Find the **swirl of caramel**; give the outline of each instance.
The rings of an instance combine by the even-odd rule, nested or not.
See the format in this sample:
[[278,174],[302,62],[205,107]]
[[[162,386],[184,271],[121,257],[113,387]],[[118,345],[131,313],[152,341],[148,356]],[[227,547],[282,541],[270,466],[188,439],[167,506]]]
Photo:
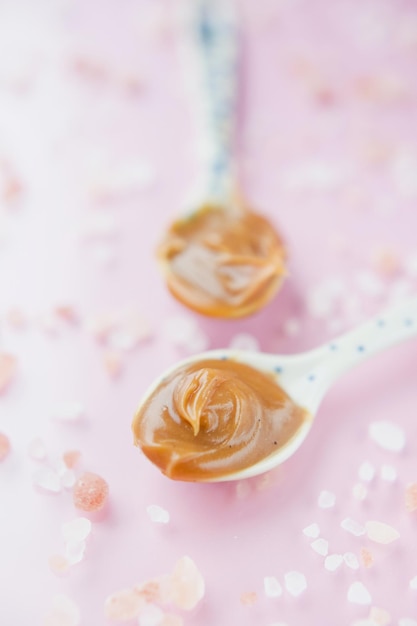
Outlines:
[[146,456],[171,478],[182,480],[202,480],[226,476],[249,466],[270,455],[289,441],[305,419],[305,411],[295,405],[270,374],[262,373],[247,365],[230,360],[208,360],[186,366],[167,377],[149,397],[134,418],[133,427],[135,444],[141,447]]

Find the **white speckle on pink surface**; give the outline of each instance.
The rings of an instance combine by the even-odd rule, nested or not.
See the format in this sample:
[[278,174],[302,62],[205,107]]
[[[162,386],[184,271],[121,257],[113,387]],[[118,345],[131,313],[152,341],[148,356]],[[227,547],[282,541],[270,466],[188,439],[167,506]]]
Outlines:
[[58,473],[53,469],[46,466],[42,466],[35,469],[32,475],[32,481],[34,486],[48,492],[55,493],[59,493],[62,489],[60,477]]
[[405,506],[407,511],[411,513],[417,510],[417,482],[414,482],[407,485],[405,492]]
[[264,579],[264,589],[266,597],[273,598],[280,597],[283,592],[282,587],[276,577],[272,576],[265,576]]
[[85,417],[85,408],[81,402],[75,401],[67,401],[69,402],[64,402],[55,408],[53,415],[55,419],[65,422],[76,422]]
[[363,605],[367,605],[371,604],[372,600],[371,596],[369,592],[363,583],[359,581],[355,581],[350,585],[347,596],[348,601],[355,604]]
[[381,479],[387,482],[395,482],[397,478],[397,472],[396,468],[391,465],[385,464],[383,466],[382,464],[380,471]]
[[328,541],[322,538],[318,538],[310,544],[313,550],[318,554],[322,556],[326,556],[328,553],[329,544]]
[[164,611],[159,607],[152,603],[148,603],[142,608],[140,610],[138,618],[138,626],[159,626],[164,618]]
[[86,548],[86,541],[71,541],[66,543],[65,550],[65,556],[68,560],[71,565],[75,565],[83,560]]
[[80,622],[80,612],[77,606],[71,599],[64,595],[60,594],[55,596],[52,602],[52,606],[44,619],[42,626],[77,626]]
[[3,433],[0,433],[0,462],[4,461],[8,455],[9,455],[11,450],[11,446],[9,438]]
[[293,597],[297,597],[306,590],[307,586],[307,581],[305,575],[300,572],[296,571],[290,571],[285,574],[285,588]]
[[400,533],[391,526],[385,523],[377,521],[367,521],[365,525],[367,535],[369,539],[377,543],[386,544],[390,543],[394,541],[400,537]]
[[334,571],[338,569],[342,564],[344,560],[343,555],[339,554],[331,554],[326,557],[324,564],[325,569],[328,571]]
[[369,615],[369,619],[377,626],[388,626],[391,621],[391,616],[387,610],[377,607],[373,606],[370,610]]
[[260,346],[258,341],[256,337],[248,333],[239,333],[233,336],[229,344],[229,348],[233,349],[238,350],[259,351]]
[[59,474],[62,487],[66,489],[72,489],[75,484],[76,480],[76,478],[74,470],[67,468],[64,465],[64,468],[59,470]]
[[28,447],[28,454],[30,458],[36,461],[42,461],[46,459],[46,448],[43,442],[40,438],[34,438],[30,443]]
[[365,482],[369,482],[372,481],[375,475],[375,467],[368,461],[364,461],[359,468],[358,473],[359,479]]
[[331,508],[335,505],[336,499],[336,498],[335,494],[329,491],[325,490],[323,490],[320,494],[318,500],[318,506],[323,509]]
[[369,436],[379,447],[392,452],[401,452],[405,445],[405,434],[402,428],[392,422],[385,420],[373,422],[369,426]]
[[318,524],[316,523],[312,523],[303,529],[303,534],[308,537],[314,539],[320,536],[320,529]]
[[356,570],[359,568],[359,561],[357,555],[352,552],[347,552],[343,555],[343,559],[347,567],[351,569]]
[[417,626],[417,620],[412,618],[401,618],[400,620],[399,618],[398,626]]
[[409,587],[413,590],[417,590],[417,575],[411,579],[409,583]]
[[63,538],[65,542],[81,542],[87,539],[87,538],[91,532],[92,524],[90,520],[84,517],[78,517],[63,524],[61,530]]
[[147,601],[133,589],[123,589],[108,596],[105,601],[104,610],[105,617],[110,620],[119,621],[127,621],[137,618],[141,610],[147,603]]
[[147,506],[146,510],[151,521],[157,523],[166,524],[170,521],[170,517],[169,512],[165,510],[165,509],[158,505],[152,505]]
[[356,500],[361,501],[365,500],[367,496],[368,492],[368,490],[366,486],[362,483],[359,483],[355,484],[352,490],[353,495]]
[[4,392],[8,388],[14,377],[16,372],[17,366],[17,360],[15,356],[11,354],[7,353],[0,353],[0,394]]
[[341,523],[341,527],[345,530],[351,534],[355,536],[360,536],[365,534],[365,527],[351,518],[350,519],[349,517],[344,519]]
[[169,580],[170,588],[170,599],[177,607],[186,610],[190,610],[194,608],[204,595],[205,591],[205,586],[204,579],[191,558],[187,556],[183,556],[176,564]]

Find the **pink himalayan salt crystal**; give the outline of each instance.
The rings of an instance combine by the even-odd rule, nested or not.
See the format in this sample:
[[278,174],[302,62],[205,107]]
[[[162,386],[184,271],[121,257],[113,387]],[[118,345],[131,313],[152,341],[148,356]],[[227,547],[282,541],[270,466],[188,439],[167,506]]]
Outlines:
[[68,572],[70,567],[70,563],[65,556],[56,554],[51,556],[48,560],[49,566],[52,572],[58,575],[62,575]]
[[377,626],[388,626],[391,621],[391,615],[385,610],[375,606],[370,608],[369,619]]
[[107,482],[100,476],[92,472],[86,472],[79,477],[74,486],[73,495],[73,501],[76,508],[86,511],[97,511],[103,508],[107,501],[109,488]]
[[105,602],[104,612],[107,619],[117,621],[126,621],[134,619],[138,616],[142,608],[147,604],[146,600],[133,589],[124,589],[108,596]]
[[205,589],[204,579],[191,558],[187,556],[183,556],[176,564],[172,573],[169,579],[169,593],[171,601],[179,608],[187,610],[193,609],[204,595]]
[[10,453],[11,447],[9,438],[4,434],[0,432],[0,462],[2,462],[8,455]]
[[70,598],[62,594],[55,596],[50,610],[44,619],[42,626],[77,626],[80,622],[80,613],[77,607]]
[[360,557],[364,567],[368,568],[371,567],[374,561],[374,558],[371,551],[364,547],[362,547],[360,553]]
[[4,392],[11,382],[14,377],[16,371],[17,363],[17,359],[12,354],[6,353],[0,353],[0,393]]
[[63,459],[64,463],[68,469],[72,469],[77,465],[79,461],[81,456],[81,452],[77,450],[72,450],[65,452],[63,455]]
[[120,353],[114,350],[106,350],[103,356],[103,363],[105,368],[107,372],[111,378],[117,378],[120,374],[122,370],[123,366],[123,361],[122,357]]
[[399,532],[389,525],[382,522],[376,521],[368,521],[365,525],[367,535],[369,539],[377,543],[386,544],[390,543],[394,541],[400,537]]
[[406,487],[405,496],[405,506],[407,511],[410,512],[417,510],[417,482],[411,483]]
[[163,602],[167,599],[164,596],[160,580],[154,579],[141,584],[134,587],[134,591],[143,598],[146,602],[150,603],[159,602]]
[[91,531],[92,527],[91,521],[83,517],[79,517],[63,524],[61,530],[63,537],[65,542],[69,543],[74,542],[83,542],[89,535]]
[[240,601],[242,605],[247,606],[252,606],[257,603],[258,598],[257,593],[253,591],[251,592],[243,592],[240,597]]
[[57,306],[54,311],[55,315],[60,319],[70,324],[74,324],[78,323],[79,319],[78,315],[74,308],[70,305],[61,304]]

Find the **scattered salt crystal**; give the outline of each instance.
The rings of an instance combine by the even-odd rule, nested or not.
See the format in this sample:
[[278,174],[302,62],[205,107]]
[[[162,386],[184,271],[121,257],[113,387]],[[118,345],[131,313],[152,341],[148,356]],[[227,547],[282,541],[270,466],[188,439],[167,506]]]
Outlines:
[[417,510],[417,482],[407,485],[405,493],[405,506],[407,511],[410,512]]
[[55,596],[52,602],[52,606],[44,619],[42,626],[77,626],[80,622],[80,613],[78,608],[71,599],[64,595],[60,594]]
[[86,330],[98,341],[106,341],[110,333],[115,327],[117,323],[115,316],[109,313],[101,313],[87,319],[86,324]]
[[369,539],[375,542],[383,544],[387,544],[392,542],[401,537],[397,530],[385,523],[377,521],[368,521],[365,525],[367,535]]
[[324,509],[327,508],[332,508],[335,504],[336,498],[334,493],[324,490],[319,494],[318,505],[319,507]]
[[320,533],[320,529],[317,523],[313,523],[308,526],[304,528],[302,532],[306,536],[314,539],[318,537]]
[[173,614],[167,614],[169,613],[165,614],[158,626],[184,626],[184,622],[181,616]]
[[70,422],[77,421],[84,417],[85,413],[84,406],[80,402],[74,401],[70,401],[61,404],[57,406],[54,412],[54,417],[61,421],[66,421]]
[[288,592],[294,597],[298,596],[307,588],[307,584],[306,577],[301,573],[297,571],[291,571],[285,574],[285,586]]
[[63,455],[63,459],[64,463],[69,469],[73,469],[77,464],[81,456],[81,453],[77,450],[72,450],[65,452]]
[[161,623],[164,617],[164,611],[159,607],[154,604],[149,603],[143,607],[140,611],[138,619],[138,626],[160,626]]
[[257,593],[252,591],[253,592],[243,592],[240,597],[240,601],[242,605],[247,606],[253,606],[257,601],[258,600]]
[[353,486],[353,494],[354,498],[360,501],[362,501],[366,498],[368,491],[366,486],[361,483],[359,483]]
[[371,604],[372,600],[371,596],[369,592],[365,586],[361,582],[357,581],[352,583],[349,588],[347,597],[349,602],[356,604],[363,605],[367,605]]
[[372,481],[375,475],[375,469],[373,465],[368,461],[364,461],[359,468],[358,473],[359,478],[363,481],[368,482]]
[[65,469],[59,472],[62,487],[66,489],[72,489],[75,484],[76,480],[75,472],[71,469],[65,468]]
[[417,575],[411,579],[409,583],[409,587],[413,590],[417,590]]
[[103,360],[104,366],[108,374],[113,378],[117,378],[120,374],[122,370],[123,366],[123,361],[120,352],[113,350],[106,350],[103,356]]
[[405,434],[402,428],[396,424],[387,420],[383,420],[379,422],[372,422],[369,426],[369,436],[376,444],[385,450],[389,450],[391,452],[401,452],[405,445]]
[[52,555],[48,560],[49,567],[55,574],[60,575],[64,574],[68,571],[70,567],[70,563],[66,557],[61,555]]
[[28,454],[32,459],[37,461],[41,461],[45,460],[46,456],[46,449],[44,444],[41,439],[37,438],[32,440],[28,447]]
[[391,615],[385,610],[375,606],[370,608],[369,619],[377,626],[387,626],[391,621]]
[[248,333],[239,333],[233,336],[229,344],[229,348],[233,349],[238,350],[259,351],[259,343],[257,339],[252,335]]
[[167,576],[158,579],[152,579],[138,585],[135,585],[134,589],[135,593],[139,594],[146,602],[151,603],[159,602],[160,603],[165,603],[169,602],[169,577]]
[[324,564],[325,569],[329,571],[334,571],[338,569],[343,562],[343,556],[340,554],[331,554],[326,557]]
[[399,618],[398,626],[417,626],[417,620],[416,620],[412,618],[401,618],[400,620]]
[[168,511],[157,505],[149,505],[146,510],[150,518],[153,522],[165,524],[170,521],[170,516]]
[[69,522],[63,523],[61,530],[63,538],[65,542],[81,542],[85,540],[89,535],[91,531],[92,527],[91,521],[84,517],[77,517]]
[[318,538],[310,544],[313,550],[318,554],[322,556],[326,556],[328,553],[328,545],[329,547],[328,541],[322,538]]
[[11,448],[10,441],[8,437],[3,433],[0,433],[0,462],[1,462],[9,455]]
[[4,353],[0,353],[0,394],[5,391],[11,382],[15,375],[17,367],[17,359],[12,354]]
[[397,470],[392,466],[387,464],[383,464],[380,471],[381,475],[381,478],[385,481],[389,482],[393,482],[396,480],[397,476]]
[[365,528],[360,524],[354,520],[350,518],[345,518],[341,523],[342,528],[355,536],[360,536],[364,534],[365,534]]
[[104,609],[105,617],[110,620],[121,621],[126,621],[134,619],[138,616],[143,607],[147,604],[145,599],[136,593],[134,589],[125,589],[114,593],[106,598]]
[[368,568],[372,566],[374,559],[373,555],[370,550],[367,550],[369,549],[362,547],[360,553],[361,560],[364,566],[364,567]]
[[299,334],[301,326],[299,320],[295,318],[289,318],[284,322],[283,326],[283,329],[284,333],[288,336],[295,336]]
[[46,491],[57,493],[61,492],[61,483],[59,474],[53,469],[45,466],[36,468],[32,475],[32,481],[35,486]]
[[359,561],[357,557],[354,553],[350,552],[347,552],[343,555],[343,559],[346,565],[350,568],[355,570],[359,568]]
[[205,589],[204,579],[198,570],[193,560],[187,556],[183,556],[176,564],[169,580],[171,601],[179,608],[187,610],[193,609],[204,595]]
[[66,542],[65,551],[65,556],[68,560],[71,565],[76,564],[83,560],[86,547],[86,541],[72,541],[67,543]]
[[96,511],[102,509],[106,503],[108,496],[108,484],[103,478],[96,474],[91,472],[86,472],[81,476],[79,477],[74,487],[73,496],[74,505],[78,508],[85,511]]
[[270,598],[276,597],[280,597],[282,594],[282,588],[278,580],[273,576],[265,576],[264,579],[264,587],[265,595]]

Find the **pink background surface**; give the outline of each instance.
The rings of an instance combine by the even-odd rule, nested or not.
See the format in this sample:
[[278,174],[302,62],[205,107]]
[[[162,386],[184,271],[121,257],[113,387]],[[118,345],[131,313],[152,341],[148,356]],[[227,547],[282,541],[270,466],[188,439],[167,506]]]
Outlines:
[[[204,319],[187,311],[167,293],[155,264],[154,249],[162,230],[179,209],[197,170],[195,137],[178,54],[177,2],[118,0],[4,2],[0,3],[0,158],[3,173],[12,169],[23,186],[15,207],[3,199],[0,209],[0,280],[1,350],[15,354],[19,362],[15,380],[0,398],[0,431],[9,434],[13,451],[0,467],[0,619],[11,626],[41,624],[55,594],[66,593],[80,609],[82,626],[105,625],[104,601],[110,593],[171,571],[176,560],[186,554],[194,560],[206,581],[206,596],[184,620],[185,626],[242,626],[351,624],[370,610],[347,602],[348,585],[360,579],[372,594],[372,605],[388,610],[395,625],[404,617],[417,618],[417,591],[408,588],[410,579],[417,575],[417,516],[405,510],[404,493],[407,483],[417,480],[417,353],[415,340],[371,360],[342,379],[325,399],[311,433],[300,451],[276,472],[238,484],[201,485],[170,482],[133,447],[129,424],[142,393],[160,372],[193,349],[173,340],[168,325],[177,318],[197,321],[200,344],[211,348],[227,346],[239,332],[250,333],[265,351],[291,353],[318,345],[404,294],[417,292],[417,126],[416,121],[417,5],[413,2],[270,0],[241,2],[245,32],[239,150],[243,188],[252,205],[269,217],[282,232],[288,244],[290,276],[278,297],[257,316],[234,322]],[[73,447],[83,452],[77,474],[84,469],[100,473],[110,485],[110,507],[104,519],[95,523],[84,560],[61,579],[49,570],[48,557],[62,550],[61,525],[76,516],[69,490],[55,496],[34,490],[31,475],[36,465],[27,454],[28,445],[39,436],[53,459]],[[124,369],[115,381],[103,366],[104,347],[87,331],[89,317],[134,309],[150,324],[150,336],[130,351],[119,350]],[[374,556],[373,567],[328,572],[301,529],[316,521],[333,554],[370,548]],[[350,535],[339,526],[348,515],[361,523],[373,518],[391,524],[402,534],[398,541],[385,547]],[[403,427],[408,440],[400,455],[379,449],[367,434],[370,422],[387,419]],[[276,576],[282,585],[288,570],[304,572],[308,585],[301,597],[266,598],[263,588],[263,576]],[[45,331],[45,317],[58,305],[72,304],[80,322],[59,325],[54,333]],[[359,466],[368,459],[378,470],[362,503],[352,496]],[[76,423],[60,423],[52,418],[57,405],[75,400],[85,405],[85,418]],[[148,519],[147,505],[156,503],[170,512],[170,523],[162,526]],[[336,493],[334,508],[322,511],[316,501],[323,488]],[[380,479],[379,468],[387,462],[397,468],[398,478],[392,485]],[[17,308],[28,321],[23,329],[13,328],[6,315]],[[140,172],[129,182],[115,180],[120,167]],[[254,607],[242,606],[240,596],[253,590],[259,595]],[[389,272],[382,262],[388,258],[395,267]],[[373,295],[365,280],[378,285]]]

